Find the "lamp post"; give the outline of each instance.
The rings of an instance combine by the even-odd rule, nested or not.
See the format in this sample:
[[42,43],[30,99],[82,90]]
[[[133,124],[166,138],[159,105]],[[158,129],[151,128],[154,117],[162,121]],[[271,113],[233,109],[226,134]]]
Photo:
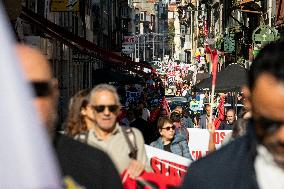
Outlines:
[[152,60],[154,60],[155,49],[154,40],[156,36],[156,35],[153,34],[153,47]]
[[[144,46],[143,59],[145,62],[145,42],[146,40],[145,39],[146,35],[149,35],[147,34],[137,34],[139,35],[135,35],[135,36],[137,40],[138,49],[137,47],[138,50],[137,55],[139,62],[140,60],[140,37],[143,36],[144,36]],[[135,44],[135,62],[136,60],[136,42]]]
[[[136,38],[135,43],[135,56],[134,61],[136,62],[138,56],[138,63],[140,60],[140,36],[142,35],[139,34],[137,35],[135,35],[135,40]],[[137,51],[138,48],[138,53]]]
[[144,39],[143,44],[144,42],[143,47],[143,61],[147,60],[146,59],[146,36],[150,35],[151,34],[153,33],[147,33],[140,35],[144,37]]
[[144,35],[144,44],[143,49],[144,47],[143,52],[143,58],[145,62],[146,59],[146,36],[147,36],[152,33],[147,33],[145,34]]
[[155,43],[154,45],[155,40],[154,42],[156,36],[162,36],[165,34],[153,33],[152,34],[153,36],[152,41],[153,45],[153,49],[152,60],[154,60],[155,54]]
[[162,61],[164,59],[165,49],[164,45],[164,41],[165,39],[163,35],[163,37],[162,50],[163,50],[162,55]]

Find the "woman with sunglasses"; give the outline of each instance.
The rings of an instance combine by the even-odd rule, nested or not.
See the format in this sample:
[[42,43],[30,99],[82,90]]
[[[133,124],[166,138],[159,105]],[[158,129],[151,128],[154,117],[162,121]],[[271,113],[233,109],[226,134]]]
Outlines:
[[158,121],[157,128],[158,126],[158,132],[160,133],[160,137],[155,141],[150,144],[152,146],[169,152],[188,158],[192,160],[187,143],[186,138],[183,136],[175,133],[175,127],[173,124],[172,120],[166,117],[161,117]]

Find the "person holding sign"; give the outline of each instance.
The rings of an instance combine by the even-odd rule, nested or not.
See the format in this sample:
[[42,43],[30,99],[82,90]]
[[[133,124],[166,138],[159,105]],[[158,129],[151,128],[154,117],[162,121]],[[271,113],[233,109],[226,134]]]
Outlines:
[[173,125],[173,121],[170,119],[165,117],[161,117],[158,121],[158,130],[161,136],[155,141],[150,144],[151,146],[170,152],[193,160],[190,154],[186,139],[183,135],[176,134],[175,131],[175,126]]

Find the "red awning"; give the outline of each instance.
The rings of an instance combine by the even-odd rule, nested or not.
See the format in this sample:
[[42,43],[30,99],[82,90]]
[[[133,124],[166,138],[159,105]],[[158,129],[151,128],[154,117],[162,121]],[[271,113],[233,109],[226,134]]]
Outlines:
[[143,70],[143,68],[147,68],[152,69],[150,65],[144,63],[136,62],[132,61],[125,57],[123,57],[98,47],[93,43],[81,37],[75,35],[64,28],[50,21],[28,9],[23,6],[22,12],[20,16],[23,19],[28,21],[34,25],[58,40],[67,45],[78,49],[85,53],[87,53],[96,58],[101,60],[106,63],[109,63],[120,68],[131,71],[140,75],[146,76],[146,74]]

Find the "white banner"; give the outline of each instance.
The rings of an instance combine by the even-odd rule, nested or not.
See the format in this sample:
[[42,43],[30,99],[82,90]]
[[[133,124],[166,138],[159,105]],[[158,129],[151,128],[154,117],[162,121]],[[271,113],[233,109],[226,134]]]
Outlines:
[[191,163],[191,160],[175,154],[147,145],[145,145],[146,153],[151,167],[155,173],[162,174],[167,176],[180,177],[180,178],[186,173],[188,165]]
[[[181,178],[186,173],[187,169],[191,162],[191,160],[175,154],[147,145],[145,145],[146,152],[148,159],[150,165],[154,172],[168,176],[173,176]],[[189,128],[189,149],[194,160],[196,160],[208,154],[209,132],[205,129]],[[214,136],[214,142],[217,150],[219,149],[224,138],[226,134],[231,132],[231,130],[216,130]]]
[[[205,129],[192,128],[188,128],[189,134],[189,143],[188,143],[191,154],[194,160],[198,159],[208,154],[209,134],[209,132]],[[226,134],[231,132],[231,130],[216,130],[214,136],[214,141],[216,148],[217,149],[221,147],[221,144]]]

